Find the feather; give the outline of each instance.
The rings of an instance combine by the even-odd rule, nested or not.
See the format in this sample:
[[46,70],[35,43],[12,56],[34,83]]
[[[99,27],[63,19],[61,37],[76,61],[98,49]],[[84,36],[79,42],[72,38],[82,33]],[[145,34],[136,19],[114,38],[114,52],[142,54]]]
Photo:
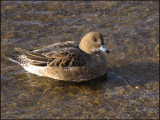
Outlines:
[[47,66],[47,63],[41,62],[32,62],[29,64],[36,66],[41,66],[42,67]]

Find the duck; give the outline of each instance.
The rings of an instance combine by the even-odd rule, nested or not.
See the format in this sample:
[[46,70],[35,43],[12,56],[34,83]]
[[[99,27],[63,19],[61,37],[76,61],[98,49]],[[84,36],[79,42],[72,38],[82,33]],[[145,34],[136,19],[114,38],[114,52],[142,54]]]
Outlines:
[[40,76],[51,78],[57,80],[75,82],[79,82],[91,80],[102,76],[106,73],[107,67],[106,69],[107,64],[106,53],[110,52],[104,44],[104,40],[103,35],[99,32],[90,32],[84,36],[81,40],[80,42],[73,41],[59,42],[46,46],[44,46],[41,48],[33,50],[28,50],[20,48],[15,48],[16,52],[17,50],[16,55],[11,55],[7,56],[9,60],[10,60],[21,65],[25,70],[33,74]]

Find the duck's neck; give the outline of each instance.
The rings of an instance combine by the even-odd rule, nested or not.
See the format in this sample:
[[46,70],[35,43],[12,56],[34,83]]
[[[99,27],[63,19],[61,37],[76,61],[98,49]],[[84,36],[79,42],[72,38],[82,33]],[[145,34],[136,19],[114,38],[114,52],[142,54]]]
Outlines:
[[79,48],[84,52],[88,54],[92,54],[93,53],[88,50],[88,48],[87,50],[85,46],[81,45],[79,45]]

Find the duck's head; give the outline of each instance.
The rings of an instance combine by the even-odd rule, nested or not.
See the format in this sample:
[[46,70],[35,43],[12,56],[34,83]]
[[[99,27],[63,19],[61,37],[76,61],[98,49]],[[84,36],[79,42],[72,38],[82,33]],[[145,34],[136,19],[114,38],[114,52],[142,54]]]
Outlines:
[[82,38],[82,39],[79,45],[79,48],[85,52],[91,54],[95,52],[103,51],[107,53],[109,53],[109,51],[104,44],[104,40],[102,34],[98,32],[91,32],[87,34]]

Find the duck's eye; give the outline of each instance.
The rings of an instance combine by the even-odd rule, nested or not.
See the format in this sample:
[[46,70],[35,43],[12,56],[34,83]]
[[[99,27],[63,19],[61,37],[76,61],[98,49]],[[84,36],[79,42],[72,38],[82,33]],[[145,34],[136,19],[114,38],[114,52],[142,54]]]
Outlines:
[[94,40],[93,38],[93,42],[97,42],[97,41],[96,37]]

